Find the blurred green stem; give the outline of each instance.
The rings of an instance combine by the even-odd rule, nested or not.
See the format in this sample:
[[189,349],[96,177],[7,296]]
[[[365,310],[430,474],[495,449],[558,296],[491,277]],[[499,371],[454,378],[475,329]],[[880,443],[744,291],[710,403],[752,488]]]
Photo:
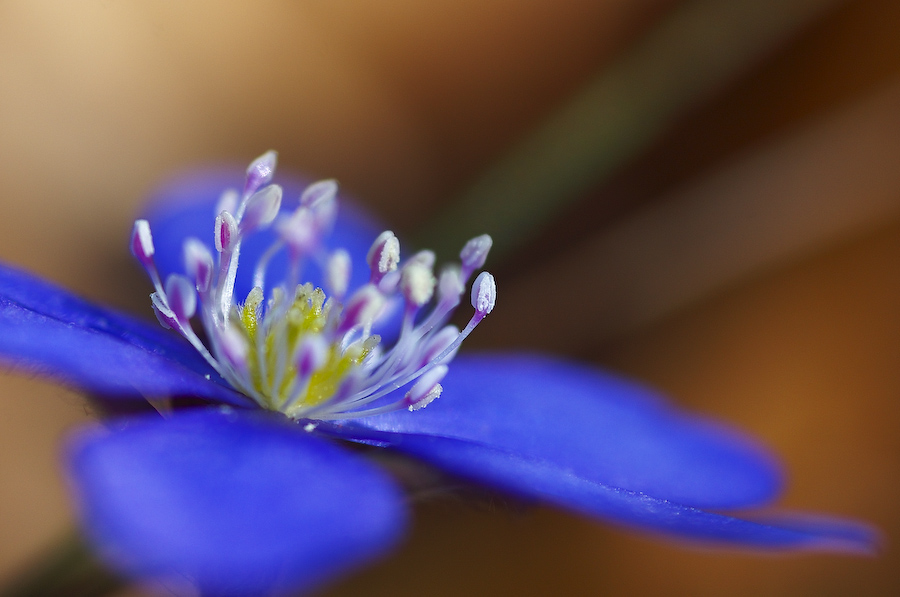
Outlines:
[[465,239],[488,231],[494,238],[493,263],[529,239],[557,212],[606,179],[619,167],[638,154],[689,107],[718,90],[796,32],[842,0],[690,0],[679,5],[642,39],[527,136],[434,219],[417,241],[445,255],[454,253]]

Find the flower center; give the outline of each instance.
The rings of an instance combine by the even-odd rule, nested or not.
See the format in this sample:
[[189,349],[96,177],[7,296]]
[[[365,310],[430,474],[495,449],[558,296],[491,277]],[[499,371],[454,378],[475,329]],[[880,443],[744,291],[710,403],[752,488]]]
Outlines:
[[[247,353],[247,377],[250,384],[265,401],[265,406],[277,410],[310,408],[321,404],[336,393],[341,384],[354,369],[359,366],[378,344],[381,339],[374,334],[343,349],[336,343],[332,346],[311,348],[302,344],[326,333],[330,313],[336,304],[327,301],[323,290],[307,283],[296,287],[293,298],[288,301],[282,288],[275,288],[270,303],[263,314],[263,291],[257,286],[250,292],[245,302],[233,312],[232,322],[242,332],[249,347],[256,347]],[[305,366],[284,356],[299,353],[303,359],[315,359],[316,367]],[[309,354],[309,350],[319,350],[316,355]]]
[[[209,247],[198,239],[186,239],[184,248],[186,275],[170,274],[163,285],[153,260],[154,249],[148,221],[136,220],[130,246],[155,285],[150,300],[160,323],[184,336],[223,378],[262,407],[279,411],[292,418],[322,420],[355,418],[406,408],[413,410],[424,407],[441,394],[441,382],[461,342],[493,308],[497,291],[492,275],[482,271],[473,284],[471,297],[475,313],[462,331],[447,323],[471,275],[483,265],[492,242],[487,235],[474,238],[463,247],[458,265],[446,267],[437,279],[433,272],[435,254],[424,250],[401,263],[399,241],[389,230],[376,237],[367,256],[370,273],[369,282],[348,295],[351,267],[349,252],[342,249],[328,251],[322,242],[335,223],[337,184],[328,180],[311,184],[300,197],[298,207],[289,215],[279,215],[283,190],[271,182],[277,157],[270,151],[250,164],[243,192],[226,190],[219,202],[214,230],[215,261]],[[242,240],[270,226],[275,230],[275,240],[254,265],[253,288],[241,304],[235,304],[234,288]],[[266,293],[266,271],[271,258],[284,251],[289,263],[287,279]],[[324,289],[297,282],[304,264],[311,261],[323,268]],[[372,329],[393,324],[401,329],[396,343],[387,349]],[[208,339],[205,345],[195,333],[190,320],[198,314]]]

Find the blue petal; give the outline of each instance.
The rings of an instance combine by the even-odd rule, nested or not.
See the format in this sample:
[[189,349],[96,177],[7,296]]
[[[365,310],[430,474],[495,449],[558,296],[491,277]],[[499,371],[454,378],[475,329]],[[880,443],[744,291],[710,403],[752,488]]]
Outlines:
[[[205,243],[214,255],[213,238],[216,204],[223,191],[229,188],[243,188],[242,167],[219,167],[196,170],[172,181],[158,191],[149,201],[144,217],[149,221],[156,250],[155,260],[163,278],[170,273],[182,273],[184,269],[182,247],[185,239],[193,237]],[[355,288],[367,283],[369,274],[365,258],[371,244],[382,230],[372,216],[342,197],[334,230],[325,243],[328,249],[343,247],[350,253],[353,267],[350,288]],[[250,236],[241,246],[240,262],[235,287],[235,297],[241,301],[251,291],[254,265],[262,254],[276,240],[273,231],[269,229]],[[299,195],[310,181],[288,174],[278,174],[275,181],[285,189],[281,212],[289,212],[296,208]],[[276,284],[285,278],[287,270],[287,256],[283,251],[271,259],[266,278]],[[303,271],[304,280],[320,286],[322,278],[320,269],[312,265]]]
[[242,405],[248,403],[246,398],[230,389],[188,343],[157,325],[145,323],[91,304],[51,284],[30,275],[0,264],[0,363],[18,369],[49,375],[79,388],[105,397],[152,398],[178,396],[192,396]]
[[[535,356],[493,356],[460,357],[451,364],[442,397],[426,408],[413,413],[401,411],[346,424],[348,434],[356,424],[388,432],[429,435],[466,440],[474,444],[548,462],[587,481],[701,508],[733,508],[761,504],[776,496],[782,479],[772,457],[751,441],[737,432],[673,410],[659,396],[641,385],[582,366]],[[484,474],[476,447],[454,457],[450,453],[439,456],[440,465],[463,475]],[[427,459],[437,458],[427,443],[416,443],[414,448],[407,444],[405,448]],[[524,472],[519,482],[524,490],[542,491]]]
[[399,492],[388,478],[362,459],[306,432],[281,417],[260,412],[184,411],[167,420],[146,417],[130,420],[121,430],[81,432],[70,448],[70,471],[85,529],[104,557],[124,573],[141,578],[179,579],[197,585],[204,594],[267,594],[306,589],[342,571],[369,560],[392,547],[404,531],[407,516]]
[[833,518],[804,515],[777,515],[764,522],[755,522],[702,510],[643,493],[610,486],[561,467],[558,462],[525,456],[464,440],[408,433],[397,435],[376,431],[369,439],[388,439],[395,448],[427,458],[431,462],[461,473],[468,477],[514,493],[559,504],[588,515],[597,516],[628,526],[679,537],[699,542],[764,549],[834,551],[863,554],[874,554],[880,541],[878,532],[864,524]]

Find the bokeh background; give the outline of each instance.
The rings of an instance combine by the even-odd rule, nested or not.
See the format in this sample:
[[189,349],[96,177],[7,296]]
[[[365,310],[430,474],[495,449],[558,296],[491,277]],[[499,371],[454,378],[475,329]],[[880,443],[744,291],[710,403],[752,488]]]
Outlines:
[[[894,0],[514,0],[162,2],[0,0],[0,260],[27,268],[95,300],[149,316],[146,285],[125,251],[131,222],[143,197],[173,172],[219,159],[244,164],[270,147],[280,151],[280,166],[334,178],[407,237],[420,238],[480,177],[598,80],[622,84],[597,110],[620,135],[577,188],[566,188],[537,226],[510,229],[515,238],[494,265],[501,301],[471,343],[481,348],[521,348],[552,351],[648,380],[685,408],[715,416],[756,434],[782,456],[791,476],[781,505],[867,519],[885,531],[886,547],[875,559],[816,555],[768,556],[690,548],[546,509],[452,499],[417,504],[415,529],[400,552],[324,591],[323,595],[634,595],[787,595],[900,594],[900,258],[900,5]],[[29,376],[2,372],[0,384],[0,580],[11,577],[72,524],[58,459],[60,437],[92,416],[79,395]],[[738,36],[719,21],[733,9],[762,7]],[[686,14],[701,15],[704,25],[666,38]]]

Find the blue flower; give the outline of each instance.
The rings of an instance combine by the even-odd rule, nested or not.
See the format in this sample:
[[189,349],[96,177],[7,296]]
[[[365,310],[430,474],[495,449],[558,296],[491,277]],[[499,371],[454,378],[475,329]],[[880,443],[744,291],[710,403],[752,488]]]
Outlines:
[[[48,375],[84,391],[111,408],[133,409],[148,400],[161,410],[111,420],[75,434],[67,450],[69,476],[86,533],[106,561],[126,575],[188,583],[210,594],[254,594],[308,589],[349,568],[363,564],[392,548],[403,535],[408,520],[404,496],[393,480],[349,444],[388,448],[426,461],[455,476],[630,527],[703,542],[764,549],[871,552],[878,538],[868,526],[832,518],[774,514],[748,521],[718,512],[767,505],[780,491],[781,475],[773,458],[751,440],[726,427],[676,411],[649,388],[590,368],[544,356],[513,354],[454,355],[461,339],[492,309],[496,291],[489,273],[478,275],[472,289],[473,319],[463,331],[444,325],[468,278],[483,264],[490,242],[482,236],[466,245],[459,265],[432,276],[433,254],[421,252],[401,263],[397,238],[376,228],[372,218],[350,203],[336,213],[332,181],[306,186],[291,177],[282,180],[287,197],[302,197],[295,210],[281,210],[282,186],[270,185],[275,155],[267,154],[251,165],[241,193],[220,193],[235,181],[231,172],[205,170],[165,187],[136,225],[131,248],[155,282],[152,303],[160,322],[183,336],[84,301],[55,286],[7,266],[0,266],[0,357],[7,366]],[[196,334],[192,326],[198,319],[205,332]]]

